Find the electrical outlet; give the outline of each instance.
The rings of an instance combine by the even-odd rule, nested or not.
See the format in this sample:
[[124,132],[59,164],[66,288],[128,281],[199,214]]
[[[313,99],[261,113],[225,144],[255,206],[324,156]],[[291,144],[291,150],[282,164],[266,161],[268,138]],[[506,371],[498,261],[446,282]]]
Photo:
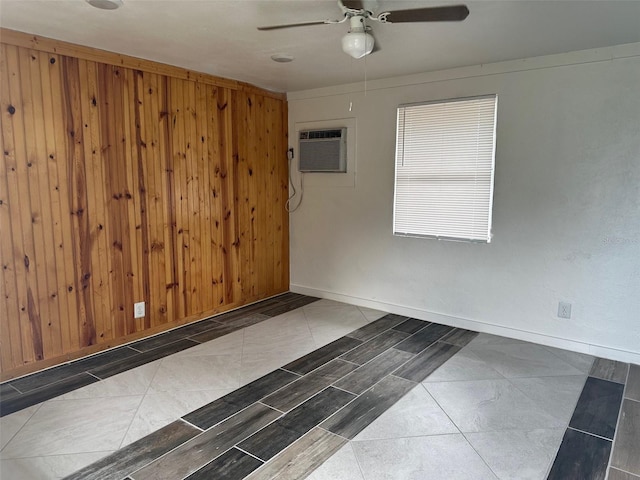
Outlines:
[[558,317],[561,318],[570,319],[571,317],[571,304],[567,302],[559,302],[558,307]]
[[145,316],[145,302],[139,302],[134,304],[134,318],[141,318]]

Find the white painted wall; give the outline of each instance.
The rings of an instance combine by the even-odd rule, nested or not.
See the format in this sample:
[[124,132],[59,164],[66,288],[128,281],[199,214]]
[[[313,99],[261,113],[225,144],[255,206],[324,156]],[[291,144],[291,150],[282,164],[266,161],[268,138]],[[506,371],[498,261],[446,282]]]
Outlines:
[[[302,205],[291,217],[291,290],[441,322],[640,363],[640,43],[601,49],[368,82],[365,96],[362,84],[289,93],[291,146],[295,148],[296,125],[335,119],[356,119],[355,187],[306,180]],[[476,244],[393,237],[392,220],[396,108],[401,103],[498,93],[497,149],[492,244]],[[556,318],[559,300],[574,304],[570,321]],[[294,182],[302,180],[294,171]]]

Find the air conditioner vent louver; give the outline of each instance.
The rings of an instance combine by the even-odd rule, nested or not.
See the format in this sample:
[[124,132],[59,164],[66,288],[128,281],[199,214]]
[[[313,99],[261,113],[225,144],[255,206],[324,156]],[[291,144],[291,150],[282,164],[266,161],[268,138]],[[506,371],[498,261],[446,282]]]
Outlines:
[[304,172],[346,172],[346,144],[347,128],[342,128],[338,129],[305,130],[299,132],[299,171]]

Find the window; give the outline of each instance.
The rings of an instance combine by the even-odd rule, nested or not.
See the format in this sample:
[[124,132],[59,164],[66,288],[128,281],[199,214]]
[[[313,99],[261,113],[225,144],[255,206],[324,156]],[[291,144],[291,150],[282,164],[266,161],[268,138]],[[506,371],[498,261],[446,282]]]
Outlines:
[[398,106],[395,180],[394,235],[486,242],[491,242],[491,220],[495,155],[495,132],[497,101],[497,95],[458,99]]

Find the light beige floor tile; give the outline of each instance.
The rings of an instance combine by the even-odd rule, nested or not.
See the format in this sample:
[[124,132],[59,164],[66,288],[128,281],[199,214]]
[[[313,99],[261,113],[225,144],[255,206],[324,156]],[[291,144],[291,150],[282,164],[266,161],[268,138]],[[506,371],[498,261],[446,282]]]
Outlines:
[[489,366],[507,378],[551,376],[576,375],[581,375],[584,373],[552,354],[542,346],[531,344],[500,344],[472,345],[472,341],[467,348]]
[[239,382],[240,356],[219,356],[215,355],[197,356],[172,356],[163,359],[157,372],[149,388],[149,393],[156,393],[166,391],[188,391],[234,389],[240,386]]
[[511,379],[511,383],[539,406],[546,412],[559,420],[568,424],[583,388],[587,376],[563,376],[561,377],[551,377],[523,378]]
[[218,355],[222,356],[231,355],[241,355],[244,336],[244,330],[239,330],[194,347],[189,348],[175,354],[175,356],[190,356],[213,355]]
[[405,396],[385,412],[355,437],[354,441],[398,438],[458,433],[459,431],[422,385],[418,385]]
[[307,339],[294,344],[283,344],[281,348],[263,352],[257,351],[254,353],[244,353],[242,360],[242,364],[240,368],[240,383],[244,385],[311,352],[317,348],[311,339]]
[[455,434],[387,440],[374,440],[359,442],[352,442],[356,457],[366,480],[444,480],[492,480],[496,477],[461,434]]
[[105,451],[103,452],[98,452],[40,457],[0,460],[0,479],[5,480],[54,480],[61,479],[82,468],[114,452],[111,451]]
[[112,397],[136,395],[141,395],[145,394],[158,370],[162,360],[158,360],[133,369],[86,386],[50,400],[54,401],[74,399],[93,398]]
[[557,348],[546,346],[544,348],[579,370],[584,374],[588,374],[595,358],[590,355]]
[[307,477],[306,480],[365,480],[361,472],[351,444],[348,443],[332,456],[324,463]]
[[372,321],[376,320],[386,315],[388,313],[383,311],[382,311],[365,307],[358,307],[363,314],[367,319],[367,320]]
[[514,429],[525,430],[539,428],[557,428],[566,427],[566,424],[548,413],[520,391],[507,380],[482,380],[476,381],[433,383],[425,384],[426,388],[449,417],[462,432],[496,431]]
[[306,307],[304,311],[313,337],[319,347],[327,344],[373,321],[367,318],[358,307],[343,304],[337,303],[323,306],[316,306],[312,304]]
[[147,394],[142,401],[119,447],[127,445],[165,426],[183,416],[234,390],[233,388],[218,390],[184,391],[171,391]]
[[528,431],[512,431],[469,433],[464,435],[476,451],[501,480],[544,480],[550,463],[554,459],[564,434],[564,428],[557,429],[539,429]]
[[9,415],[0,418],[0,450],[4,448],[9,441],[13,438],[26,423],[35,413],[39,409],[42,404],[37,404]]
[[468,344],[473,346],[482,345],[490,345],[523,344],[527,344],[532,345],[532,343],[516,339],[485,333],[480,333]]
[[41,407],[7,445],[0,455],[2,459],[96,452],[118,449],[142,399],[141,396],[111,397],[104,404],[93,399],[76,399],[43,403]]
[[442,382],[472,380],[493,379],[502,379],[504,377],[477,356],[469,349],[464,349],[456,354],[427,378],[424,383]]

